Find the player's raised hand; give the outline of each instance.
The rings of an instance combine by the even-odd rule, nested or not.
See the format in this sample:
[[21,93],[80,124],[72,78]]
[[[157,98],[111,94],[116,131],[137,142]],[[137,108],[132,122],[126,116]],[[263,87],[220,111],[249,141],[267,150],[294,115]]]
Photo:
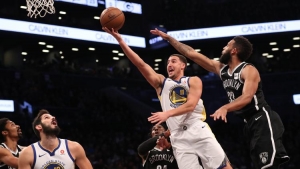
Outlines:
[[152,123],[157,123],[156,125],[162,124],[161,123],[166,121],[169,117],[169,114],[166,112],[157,112],[155,113],[150,113],[153,115],[149,117],[148,120],[149,121]]
[[150,30],[150,31],[152,34],[160,36],[164,39],[165,39],[170,35],[168,35],[165,33],[161,31],[156,28],[154,30]]
[[116,31],[112,28],[111,30],[106,27],[102,27],[103,30],[110,34],[118,41],[122,39],[121,35],[117,32],[119,31]]

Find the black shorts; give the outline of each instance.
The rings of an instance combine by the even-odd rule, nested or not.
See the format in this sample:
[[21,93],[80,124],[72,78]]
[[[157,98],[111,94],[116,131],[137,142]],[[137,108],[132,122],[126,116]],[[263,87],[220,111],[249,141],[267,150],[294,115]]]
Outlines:
[[250,149],[250,155],[255,168],[258,169],[273,168],[277,169],[279,165],[289,160],[289,156],[288,156],[284,147],[282,143],[282,136],[284,131],[284,127],[280,117],[276,112],[272,111],[269,106],[265,106],[260,109],[256,114],[246,121],[245,119],[246,124],[244,128],[244,133],[247,139],[248,144]]

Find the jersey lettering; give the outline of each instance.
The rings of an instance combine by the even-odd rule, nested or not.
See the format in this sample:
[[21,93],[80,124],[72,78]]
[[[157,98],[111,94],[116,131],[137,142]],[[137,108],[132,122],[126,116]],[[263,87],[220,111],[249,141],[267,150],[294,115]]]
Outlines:
[[228,91],[227,93],[229,100],[229,102],[231,102],[235,100],[235,96],[233,92],[232,91]]
[[173,154],[173,151],[164,149],[165,150],[159,150],[154,148],[150,151],[144,165],[144,169],[168,169],[166,168],[174,169],[178,169],[177,163],[175,158]]
[[[244,67],[251,64],[244,62],[242,62],[232,70],[231,75],[229,72],[229,66],[227,65],[222,68],[220,73],[223,84],[224,89],[226,90],[229,102],[232,102],[243,94],[243,91],[244,83],[240,76]],[[242,115],[242,117],[249,116],[249,114],[252,114],[260,108],[266,104],[266,102],[264,98],[264,95],[262,91],[262,87],[261,82],[258,82],[258,87],[256,92],[250,103],[245,106],[239,110],[235,111],[236,114]]]
[[158,165],[156,169],[167,169],[167,165],[163,165],[163,167],[160,165]]

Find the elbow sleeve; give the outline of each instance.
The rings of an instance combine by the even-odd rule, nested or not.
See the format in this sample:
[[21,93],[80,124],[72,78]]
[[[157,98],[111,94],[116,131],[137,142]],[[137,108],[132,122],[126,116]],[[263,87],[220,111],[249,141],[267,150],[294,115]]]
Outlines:
[[156,146],[156,142],[158,138],[158,136],[151,138],[145,141],[141,144],[138,146],[138,154],[143,155],[147,154],[148,152],[149,151],[155,147]]

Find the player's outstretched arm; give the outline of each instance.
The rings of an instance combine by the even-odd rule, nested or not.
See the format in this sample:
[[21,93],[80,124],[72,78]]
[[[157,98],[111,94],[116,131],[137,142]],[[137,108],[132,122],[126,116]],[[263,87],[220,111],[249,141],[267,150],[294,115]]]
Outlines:
[[0,161],[7,165],[11,167],[16,168],[18,167],[18,158],[14,157],[9,150],[8,150],[4,148],[0,148]]
[[33,150],[31,146],[27,146],[29,147],[24,148],[21,152],[19,156],[18,165],[18,169],[31,169],[31,165],[33,165],[32,162],[33,164],[33,159],[34,155],[33,154]]
[[71,154],[75,161],[75,164],[81,169],[91,169],[93,168],[89,160],[86,156],[86,154],[83,148],[78,142],[70,141],[68,139],[68,146]]
[[139,145],[137,151],[138,149],[138,153],[141,158],[142,158],[142,159],[144,163],[144,159],[145,161],[148,155],[148,152],[156,146],[156,143],[159,137],[160,136],[156,136],[151,138],[150,138]]
[[195,51],[193,48],[176,40],[176,39],[165,33],[157,29],[149,31],[153,34],[160,36],[164,39],[168,41],[175,49],[183,55],[187,57],[205,69],[211,72],[215,73],[219,75],[220,70],[224,65],[218,61],[217,61],[210,59],[204,55]]
[[104,27],[103,30],[110,34],[117,40],[120,45],[120,46],[125,54],[129,59],[139,70],[149,83],[156,89],[160,87],[161,86],[164,79],[164,76],[160,74],[158,74],[147,64],[128,46],[117,31],[106,29],[108,28]]

